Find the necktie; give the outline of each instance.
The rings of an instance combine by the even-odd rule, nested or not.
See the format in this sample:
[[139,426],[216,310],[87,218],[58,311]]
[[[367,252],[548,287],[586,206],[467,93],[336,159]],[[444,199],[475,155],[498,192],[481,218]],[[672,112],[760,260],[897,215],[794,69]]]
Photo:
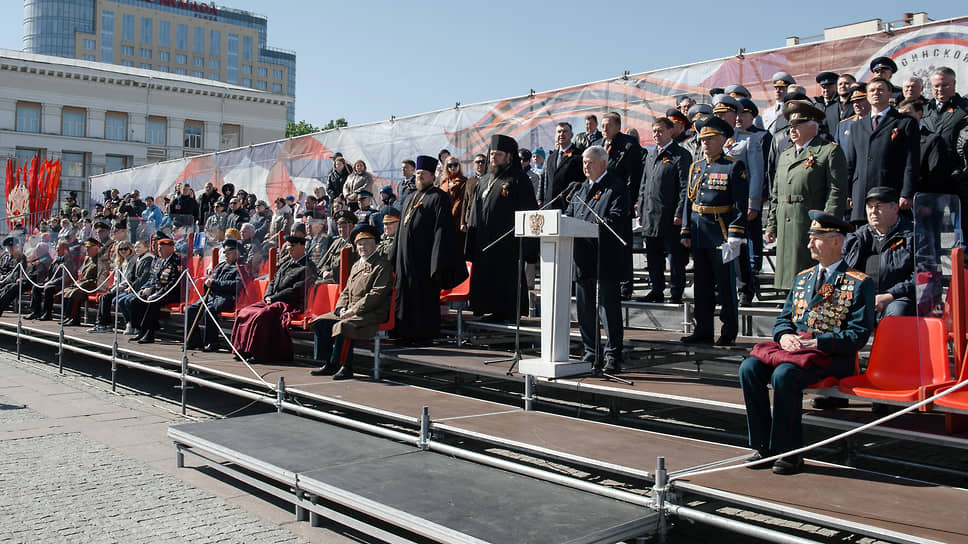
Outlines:
[[878,123],[878,116],[877,118],[876,116],[872,118],[872,124],[873,130],[876,130]]
[[820,291],[820,290],[824,283],[825,279],[825,275],[826,269],[822,268],[821,268],[817,283],[815,287],[815,293]]

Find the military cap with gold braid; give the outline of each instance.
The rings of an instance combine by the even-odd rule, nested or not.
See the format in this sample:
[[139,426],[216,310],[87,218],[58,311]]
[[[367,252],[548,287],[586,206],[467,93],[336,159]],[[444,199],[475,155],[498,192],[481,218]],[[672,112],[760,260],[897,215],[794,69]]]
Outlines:
[[737,99],[727,94],[718,94],[713,99],[713,113],[730,112],[738,113],[742,112],[743,108]]
[[778,72],[773,75],[771,79],[774,87],[787,87],[796,83],[795,79],[789,74],[785,72]]
[[825,118],[825,113],[812,105],[807,101],[794,100],[784,104],[782,111],[783,116],[789,121],[792,126],[810,121],[824,122]]
[[351,243],[355,244],[358,240],[367,239],[373,239],[375,240],[380,238],[380,232],[374,227],[367,224],[359,224],[352,232],[350,236]]
[[702,139],[720,135],[729,138],[733,135],[733,129],[727,122],[717,117],[710,115],[703,115],[694,123],[699,139]]
[[384,224],[389,223],[398,222],[400,219],[400,211],[395,208],[391,206],[385,206],[381,209],[380,213],[383,217]]
[[837,233],[845,235],[855,231],[854,226],[843,220],[820,210],[810,210],[808,213],[811,223],[808,234],[815,234]]
[[851,94],[850,95],[849,101],[852,102],[860,100],[866,100],[867,96],[866,91],[866,83],[860,82],[856,82],[851,85],[849,89]]

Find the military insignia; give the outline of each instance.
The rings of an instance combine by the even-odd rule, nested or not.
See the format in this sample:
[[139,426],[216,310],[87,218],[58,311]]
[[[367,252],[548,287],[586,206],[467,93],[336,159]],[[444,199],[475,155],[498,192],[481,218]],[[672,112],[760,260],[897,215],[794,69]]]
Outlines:
[[600,190],[596,192],[592,199],[595,201],[596,201],[600,200],[602,193],[602,191]]
[[819,292],[825,299],[830,298],[834,290],[833,286],[828,283],[823,285],[822,285]]
[[808,169],[812,167],[815,163],[816,159],[813,153],[811,152],[805,161],[804,165],[804,169]]
[[504,181],[501,185],[501,196],[505,198],[509,196],[509,183],[505,182]]
[[663,164],[667,164],[671,162],[669,158],[667,157],[662,157],[661,163],[662,162]]
[[891,134],[891,141],[894,141],[899,134],[899,129],[897,128],[893,128]]
[[542,232],[545,220],[544,216],[538,213],[535,213],[529,217],[530,228],[533,235],[538,235]]

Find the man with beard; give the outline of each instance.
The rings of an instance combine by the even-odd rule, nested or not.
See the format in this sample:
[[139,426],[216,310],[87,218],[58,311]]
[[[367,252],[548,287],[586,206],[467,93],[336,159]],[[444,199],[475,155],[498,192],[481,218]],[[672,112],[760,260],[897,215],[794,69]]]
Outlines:
[[[542,186],[547,192],[543,195],[539,195],[538,199],[546,203],[555,198],[573,182],[584,180],[581,155],[583,150],[574,145],[572,141],[573,128],[569,122],[558,122],[555,133],[556,146],[545,162],[543,173],[545,180]],[[554,206],[560,209],[565,209],[569,203],[560,197]]]
[[394,334],[402,345],[428,341],[438,336],[440,315],[439,302],[440,290],[454,287],[467,278],[467,268],[460,256],[455,225],[451,214],[449,197],[434,185],[437,159],[422,155],[417,157],[415,174],[416,190],[404,203],[396,240],[390,252],[390,259],[396,274],[395,288],[397,295],[395,314],[396,326]]
[[[492,314],[489,319],[496,322],[513,320],[527,303],[526,284],[521,277],[524,271],[517,269],[519,241],[512,235],[504,235],[514,227],[515,211],[536,209],[537,205],[530,179],[521,170],[517,143],[512,137],[494,134],[490,143],[489,175],[478,184],[470,204],[471,209],[465,246],[467,260],[472,261],[474,268],[470,286],[470,304],[476,315]],[[533,264],[537,259],[536,239],[523,240],[524,260]],[[520,284],[522,308],[514,308],[519,299],[515,291]],[[502,241],[490,245],[503,236]]]

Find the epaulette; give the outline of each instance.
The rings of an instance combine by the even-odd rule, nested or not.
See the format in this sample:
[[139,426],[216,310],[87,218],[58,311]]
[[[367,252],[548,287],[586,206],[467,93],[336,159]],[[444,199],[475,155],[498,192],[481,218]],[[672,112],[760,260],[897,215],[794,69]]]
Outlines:
[[810,267],[805,269],[799,272],[798,272],[797,276],[798,276],[810,273],[816,267],[812,266]]
[[744,134],[752,134],[752,132],[741,129],[739,129],[735,132],[738,132]]
[[732,162],[737,162],[739,159],[724,154],[723,157],[728,160]]
[[853,269],[849,269],[845,274],[857,280],[862,281],[869,276],[864,273]]

